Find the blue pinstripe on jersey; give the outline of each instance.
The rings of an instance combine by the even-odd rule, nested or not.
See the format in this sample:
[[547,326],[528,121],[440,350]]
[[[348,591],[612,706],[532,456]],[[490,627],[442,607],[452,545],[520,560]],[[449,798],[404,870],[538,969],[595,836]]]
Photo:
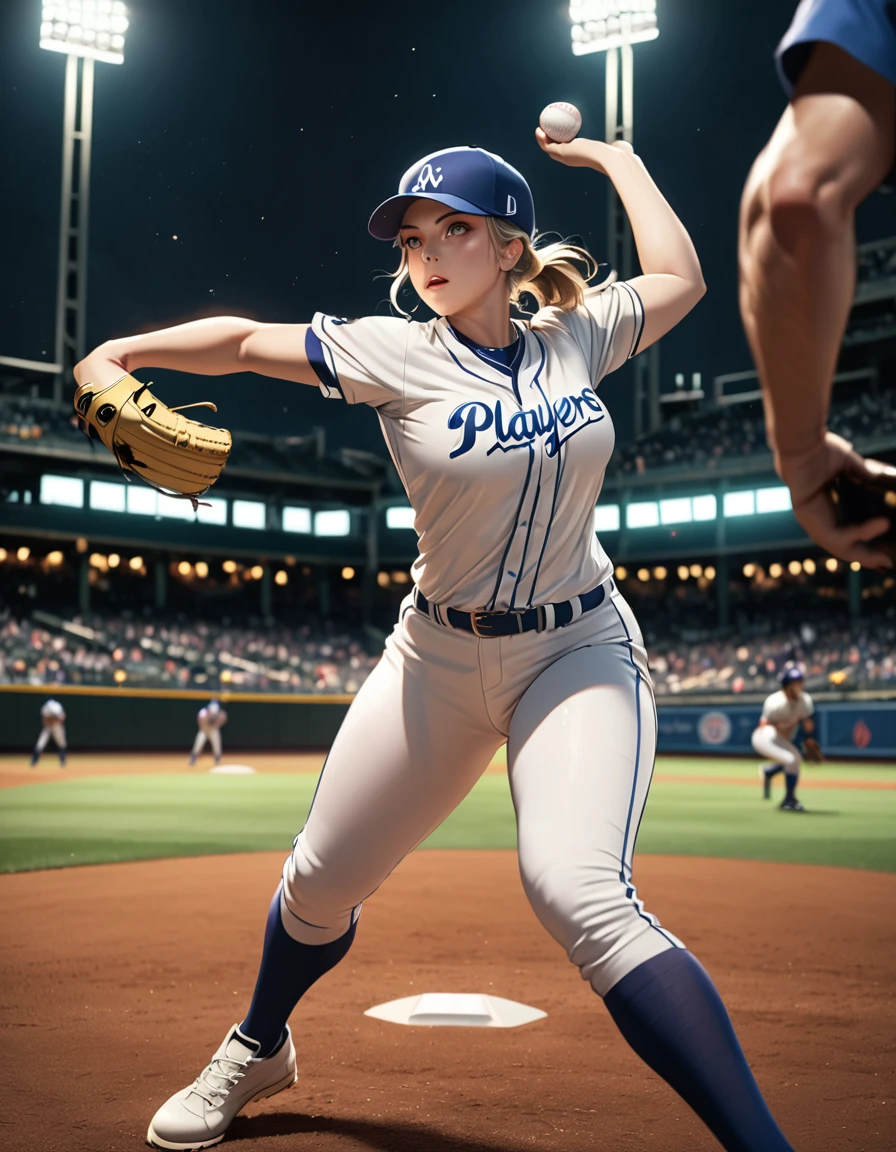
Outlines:
[[518,507],[515,514],[513,527],[510,533],[500,562],[498,575],[493,594],[488,605],[489,610],[494,609],[499,592],[509,551],[515,535],[527,492],[532,471],[532,466],[534,458],[534,446],[530,442],[528,446],[528,462],[526,475]]

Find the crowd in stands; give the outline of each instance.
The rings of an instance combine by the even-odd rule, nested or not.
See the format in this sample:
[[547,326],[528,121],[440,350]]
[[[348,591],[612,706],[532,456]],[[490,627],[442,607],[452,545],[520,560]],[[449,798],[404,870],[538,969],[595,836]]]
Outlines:
[[38,403],[23,397],[3,396],[0,401],[0,442],[21,441],[38,443],[47,437],[68,438],[78,431],[77,417],[71,410]]
[[0,683],[67,684],[102,686],[156,687],[328,694],[355,694],[377,662],[380,654],[370,655],[361,638],[330,629],[233,626],[195,621],[158,623],[124,617],[76,619],[49,625],[43,621],[16,620],[11,614],[0,623]]
[[[0,683],[112,685],[326,694],[355,694],[378,661],[381,648],[360,634],[352,635],[333,629],[235,626],[194,621],[158,623],[134,618],[94,618],[49,624],[43,620],[15,620],[11,615],[0,621]],[[636,602],[658,695],[723,692],[764,694],[776,688],[778,671],[789,659],[805,663],[809,690],[896,689],[896,612],[849,624],[845,611],[796,613],[785,604],[770,612],[767,606],[736,612],[734,625],[723,636],[695,610],[670,611],[670,598],[663,598],[652,608],[650,601]]]
[[[618,446],[608,470],[608,475],[637,475],[665,468],[714,469],[723,461],[768,452],[762,408],[760,401],[750,401],[690,415],[673,417],[659,430],[628,444]],[[830,429],[854,443],[871,437],[896,436],[896,400],[892,392],[877,393],[865,392],[855,398],[834,403],[831,410]]]
[[674,600],[666,597],[652,609],[640,601],[633,605],[642,627],[657,695],[697,693],[766,693],[776,689],[778,671],[791,660],[805,665],[807,689],[814,691],[896,690],[896,609],[881,612],[850,622],[845,606],[820,603],[808,608],[804,599],[789,603],[787,596],[776,593],[773,606],[766,597],[748,597],[732,612],[733,624],[723,633],[707,621],[705,608],[674,612]]

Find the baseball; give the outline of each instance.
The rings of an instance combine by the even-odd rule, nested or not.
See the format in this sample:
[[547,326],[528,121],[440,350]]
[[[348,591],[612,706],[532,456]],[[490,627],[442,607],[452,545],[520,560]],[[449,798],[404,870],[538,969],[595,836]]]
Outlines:
[[545,107],[540,115],[539,122],[540,126],[551,142],[566,143],[574,140],[582,126],[582,116],[578,109],[570,103],[561,101],[552,103]]

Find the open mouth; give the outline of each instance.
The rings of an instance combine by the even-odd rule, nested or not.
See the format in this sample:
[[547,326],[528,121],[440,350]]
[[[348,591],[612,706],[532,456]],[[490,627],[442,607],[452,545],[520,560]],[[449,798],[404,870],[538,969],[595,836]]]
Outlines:
[[426,285],[427,289],[440,287],[448,282],[445,278],[437,275],[433,275],[427,280]]

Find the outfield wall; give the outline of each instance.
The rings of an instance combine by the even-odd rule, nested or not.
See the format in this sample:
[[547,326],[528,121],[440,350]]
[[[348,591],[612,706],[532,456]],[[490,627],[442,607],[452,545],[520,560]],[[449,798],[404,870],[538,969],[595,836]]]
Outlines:
[[[51,693],[64,704],[69,745],[72,749],[113,750],[129,749],[188,750],[196,732],[196,712],[209,699],[207,692],[73,687],[59,687]],[[259,693],[233,693],[220,696],[230,718],[224,732],[225,747],[243,750],[289,750],[329,748],[352,699],[344,696],[277,696]],[[760,715],[759,703],[707,705],[683,704],[663,700],[659,706],[659,751],[669,753],[751,754],[750,737]],[[819,704],[816,718],[820,743],[830,758],[896,759],[896,700]],[[40,728],[39,707],[51,694],[47,687],[0,686],[0,751],[24,751],[32,747]]]

